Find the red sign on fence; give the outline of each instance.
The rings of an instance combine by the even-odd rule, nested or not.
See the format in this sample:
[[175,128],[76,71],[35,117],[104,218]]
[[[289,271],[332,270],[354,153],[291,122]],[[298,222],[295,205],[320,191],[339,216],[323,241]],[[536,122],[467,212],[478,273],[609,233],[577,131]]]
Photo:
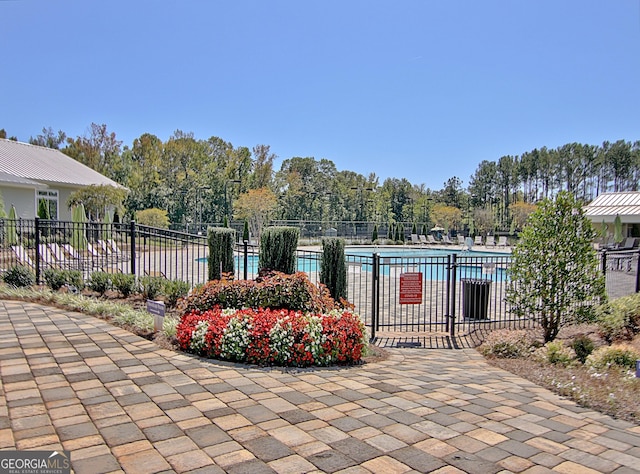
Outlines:
[[411,273],[404,273],[400,274],[400,293],[399,304],[422,304],[422,272],[413,272]]

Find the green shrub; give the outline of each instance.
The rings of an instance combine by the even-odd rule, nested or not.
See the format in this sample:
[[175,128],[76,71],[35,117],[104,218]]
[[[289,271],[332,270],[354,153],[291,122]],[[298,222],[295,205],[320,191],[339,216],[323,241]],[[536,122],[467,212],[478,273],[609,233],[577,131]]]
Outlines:
[[112,275],[112,284],[113,288],[117,290],[122,296],[126,298],[130,296],[131,294],[136,292],[137,288],[136,278],[135,275],[119,273]]
[[584,215],[583,206],[570,192],[562,191],[552,200],[547,199],[538,204],[523,228],[518,243],[512,252],[511,261],[508,271],[509,281],[507,285],[506,300],[515,315],[538,321],[542,329],[545,343],[554,340],[562,327],[575,321],[576,313],[575,306],[599,306],[606,298],[604,279],[598,258],[592,243],[595,234],[591,221]]
[[640,351],[630,346],[613,344],[615,345],[602,347],[597,349],[588,356],[585,365],[596,370],[601,370],[614,367],[631,370],[635,368],[636,361],[640,359]]
[[595,348],[595,345],[592,339],[587,336],[583,335],[577,337],[572,341],[571,346],[575,353],[578,360],[583,364],[584,364],[588,356],[592,353]]
[[300,232],[298,228],[290,227],[280,227],[276,226],[266,228],[263,232],[260,239],[259,260],[259,269],[280,272],[287,274],[293,274],[296,270],[296,251]]
[[9,268],[3,276],[3,279],[6,284],[16,287],[29,287],[35,285],[35,274],[28,268],[24,266],[20,265],[16,265]]
[[536,346],[536,342],[527,330],[508,330],[504,329],[494,331],[488,334],[487,338],[480,347],[482,355],[499,358],[521,358],[528,357],[532,352]]
[[535,357],[544,362],[556,365],[560,365],[566,367],[572,364],[576,357],[574,350],[570,347],[566,347],[562,341],[556,340],[547,343],[539,349],[535,351]]
[[322,238],[322,252],[320,272],[320,280],[328,289],[331,295],[335,301],[347,300],[347,270],[344,249],[344,239],[332,238]]
[[82,272],[79,270],[65,270],[67,277],[67,282],[69,286],[73,287],[79,291],[81,291],[85,286],[85,284]]
[[184,297],[188,294],[190,287],[189,283],[184,281],[178,280],[171,280],[165,282],[164,287],[164,293],[166,297],[166,302],[168,306],[173,307],[176,305],[179,299]]
[[67,284],[67,277],[64,270],[52,268],[46,268],[43,275],[46,285],[50,287],[52,290],[57,291],[61,288]]
[[249,221],[245,220],[243,226],[243,241],[247,241],[247,243],[250,239],[250,234],[249,229],[248,222]]
[[596,311],[598,324],[602,335],[608,342],[621,339],[630,339],[635,334],[640,331],[640,293],[622,297],[607,303],[599,306]]
[[136,220],[138,224],[154,227],[163,228],[168,228],[170,223],[168,216],[167,211],[155,208],[150,208],[152,209],[147,209],[136,212]]
[[210,281],[199,287],[194,288],[189,296],[183,300],[180,306],[181,312],[206,311],[215,307],[239,309],[246,308],[255,308],[288,309],[296,311],[304,311],[325,312],[336,308],[336,304],[326,287],[321,284],[317,286],[313,284],[305,273],[299,272],[291,275],[276,272],[262,276],[256,280],[241,280],[237,281],[225,280]]
[[112,275],[105,272],[98,271],[91,274],[88,281],[86,286],[91,290],[100,294],[102,297],[107,291],[112,289]]
[[144,299],[148,299],[155,300],[158,296],[162,294],[165,280],[161,277],[151,276],[144,276],[139,279],[139,285],[141,293]]
[[213,227],[208,229],[208,245],[209,249],[208,264],[208,280],[220,280],[224,274],[234,274],[234,259],[233,250],[235,242],[235,230],[228,228]]

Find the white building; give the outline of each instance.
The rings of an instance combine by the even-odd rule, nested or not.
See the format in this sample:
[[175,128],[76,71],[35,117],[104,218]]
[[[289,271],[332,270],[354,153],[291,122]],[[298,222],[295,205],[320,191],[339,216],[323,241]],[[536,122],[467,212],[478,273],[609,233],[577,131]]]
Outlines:
[[19,218],[32,219],[37,215],[39,200],[46,200],[49,205],[51,219],[71,221],[71,213],[66,204],[71,193],[91,185],[108,185],[123,189],[121,185],[57,150],[0,138],[0,188],[7,213],[13,204]]
[[613,234],[613,224],[615,219],[619,214],[623,227],[623,237],[640,237],[640,192],[617,192],[613,193],[603,193],[596,198],[588,205],[584,207],[585,214],[592,222],[595,228],[601,226],[603,222],[608,226],[609,234]]

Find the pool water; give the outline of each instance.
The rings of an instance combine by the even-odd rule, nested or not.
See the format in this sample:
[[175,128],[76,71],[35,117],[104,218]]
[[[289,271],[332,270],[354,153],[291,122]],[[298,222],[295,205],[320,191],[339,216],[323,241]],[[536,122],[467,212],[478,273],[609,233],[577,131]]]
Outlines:
[[[400,255],[396,252],[385,252],[380,258],[380,275],[396,277],[405,272],[422,272],[424,280],[446,280],[448,273],[447,269],[446,254],[452,253],[447,251],[436,254],[418,256],[414,254],[410,256],[405,252]],[[501,267],[492,263],[490,258],[467,259],[463,258],[457,264],[457,280],[469,278],[473,279],[490,278],[495,281],[506,281],[506,271]],[[372,273],[372,264],[369,253],[355,254],[350,251],[346,258],[349,274]],[[320,271],[320,264],[317,257],[301,256],[297,258],[297,271],[313,274]],[[258,255],[248,255],[247,260],[247,273],[252,274],[258,274]],[[244,257],[235,255],[235,266],[237,274],[242,275],[244,271]],[[482,253],[484,257],[491,256],[503,256],[503,254]],[[198,258],[199,262],[206,263],[208,258]],[[479,252],[472,255],[480,258]],[[434,248],[428,252],[437,252]],[[443,258],[432,258],[437,256]],[[463,255],[468,256],[469,252]]]

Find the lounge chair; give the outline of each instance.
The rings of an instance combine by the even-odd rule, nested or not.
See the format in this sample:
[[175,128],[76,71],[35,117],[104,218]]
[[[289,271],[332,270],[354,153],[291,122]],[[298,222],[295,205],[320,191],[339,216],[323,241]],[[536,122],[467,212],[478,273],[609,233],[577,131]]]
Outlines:
[[45,265],[50,266],[59,266],[59,261],[51,251],[49,247],[45,244],[39,244],[38,249],[40,258]]
[[426,236],[427,240],[429,244],[437,244],[438,242],[434,237],[434,236],[430,234]]
[[65,252],[59,245],[58,243],[53,242],[48,244],[48,246],[50,250],[58,262],[62,262],[68,260],[68,256]]
[[474,241],[474,245],[479,245],[479,246],[483,245],[482,238],[482,236],[478,235],[476,235]]
[[118,260],[124,261],[129,259],[129,254],[125,252],[121,251],[114,239],[106,239],[104,240],[98,240],[98,243],[104,255],[107,255],[115,257]]
[[497,246],[496,245],[495,238],[493,235],[488,235],[486,238],[485,245],[488,247],[492,246],[493,247]]
[[421,244],[417,234],[411,234],[411,243],[415,245]]
[[464,246],[465,244],[465,237],[463,235],[459,234],[457,235],[458,245]]
[[91,243],[87,242],[86,245],[88,253],[93,257],[100,258],[104,258],[105,254],[100,252],[96,247],[94,247]]
[[429,244],[429,243],[426,236],[421,234],[420,236],[419,234],[420,243],[423,244]]
[[636,240],[636,238],[632,237],[627,237],[623,245],[622,243],[616,250],[631,250],[635,248]]
[[443,243],[450,245],[452,245],[455,243],[449,238],[448,234],[443,237]]
[[508,246],[507,237],[505,236],[499,236],[498,242],[497,245],[499,247],[504,247]]
[[15,245],[11,247],[19,262],[22,266],[27,266],[35,269],[35,265],[28,254],[28,252],[20,245]]

